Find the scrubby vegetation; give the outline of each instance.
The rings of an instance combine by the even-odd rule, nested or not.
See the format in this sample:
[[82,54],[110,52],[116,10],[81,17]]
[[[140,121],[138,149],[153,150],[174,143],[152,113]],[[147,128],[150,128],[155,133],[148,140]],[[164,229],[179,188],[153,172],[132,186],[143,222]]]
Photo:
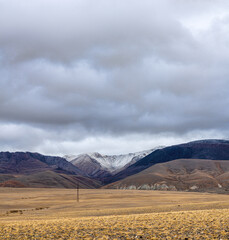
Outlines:
[[89,217],[83,217],[75,219],[50,220],[28,221],[5,223],[0,225],[0,238],[3,239],[229,239],[229,221],[228,223],[229,210],[203,210],[180,212],[162,213],[140,214],[117,216]]
[[[33,189],[3,189],[0,198],[1,203],[0,208],[0,239],[10,240],[13,239],[67,239],[157,239],[220,239],[224,240],[229,239],[229,195],[223,195],[200,193],[189,193],[148,191],[108,190],[81,190],[81,202],[77,203],[75,197],[75,190],[51,190],[41,189],[37,190]],[[13,208],[10,207],[10,199],[12,203]],[[8,198],[6,202],[3,201]]]

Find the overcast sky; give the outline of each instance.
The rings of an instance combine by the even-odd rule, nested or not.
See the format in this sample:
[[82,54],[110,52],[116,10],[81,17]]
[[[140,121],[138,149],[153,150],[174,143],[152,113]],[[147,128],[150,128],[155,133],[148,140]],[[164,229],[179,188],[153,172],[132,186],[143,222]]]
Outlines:
[[228,138],[229,130],[229,1],[199,0],[124,0],[0,0],[0,151],[36,151],[50,155],[76,154],[95,151],[107,154],[127,153],[204,138]]

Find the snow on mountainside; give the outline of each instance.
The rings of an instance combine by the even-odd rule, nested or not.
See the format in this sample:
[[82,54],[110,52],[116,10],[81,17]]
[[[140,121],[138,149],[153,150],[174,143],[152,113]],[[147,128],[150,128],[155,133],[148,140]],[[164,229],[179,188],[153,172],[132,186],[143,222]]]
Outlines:
[[133,153],[118,155],[103,155],[97,152],[93,153],[81,154],[77,156],[71,155],[66,155],[63,157],[79,168],[87,174],[94,177],[97,176],[103,176],[107,174],[114,174],[120,171],[133,164],[139,160],[143,158],[158,148],[149,150]]
[[81,155],[65,155],[62,157],[66,159],[66,160],[70,162],[79,156]]
[[102,167],[107,169],[111,172],[115,171],[122,168],[128,164],[130,163],[134,163],[138,160],[144,157],[152,152],[154,150],[147,150],[149,151],[145,151],[136,153],[132,153],[120,155],[102,155],[98,153],[94,153],[88,154],[90,157],[96,160],[100,163]]

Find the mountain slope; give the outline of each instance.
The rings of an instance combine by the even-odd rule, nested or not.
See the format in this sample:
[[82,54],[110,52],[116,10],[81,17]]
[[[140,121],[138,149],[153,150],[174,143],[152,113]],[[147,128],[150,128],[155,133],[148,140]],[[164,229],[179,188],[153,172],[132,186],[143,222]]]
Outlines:
[[98,182],[90,179],[82,173],[82,171],[72,164],[64,159],[59,157],[45,156],[37,153],[23,152],[17,152],[13,153],[7,152],[0,152],[0,186],[12,186],[39,187],[68,187],[66,188],[75,187],[79,182],[81,187],[92,188],[99,187],[102,185]]
[[75,174],[83,174],[79,169],[64,159],[64,158],[52,156],[45,156],[38,153],[22,152],[17,152],[13,153],[7,152],[0,152],[0,173],[21,173],[26,174],[43,171],[48,170],[60,171]]
[[[78,168],[83,172],[89,176],[93,178],[100,179],[102,180],[108,177],[111,177],[112,175],[108,168],[104,167],[97,159],[99,159],[94,157],[95,155],[95,154],[82,154],[84,155],[80,155],[70,162]],[[96,154],[96,156],[98,156],[98,154]]]
[[75,156],[65,156],[66,160],[71,160],[71,163],[73,164],[88,176],[98,179],[103,180],[106,178],[110,178],[115,174],[120,171],[121,171],[131,165],[138,161],[140,159],[151,153],[154,150],[147,150],[149,151],[145,151],[120,155],[104,155],[97,153],[83,154],[73,157]]
[[199,141],[190,142],[185,144],[176,145],[156,150],[144,158],[138,161],[122,171],[116,174],[109,182],[114,182],[140,172],[158,163],[162,163],[167,162],[178,159],[200,159],[223,160],[229,160],[229,141],[223,140],[203,140]]
[[[52,171],[46,171],[42,172],[37,172],[32,174],[26,175],[11,175],[7,180],[1,181],[0,182],[0,187],[20,187],[41,188],[75,188],[79,185],[80,188],[89,188],[89,189],[93,188],[97,188],[102,187],[100,183],[94,180],[77,175],[70,175],[61,173],[57,173]],[[0,176],[0,177],[4,175],[0,175]]]
[[128,177],[119,181],[113,183],[106,186],[106,188],[133,189],[141,189],[164,190],[172,190],[195,191],[207,191],[222,192],[229,191],[229,161],[223,160],[183,159],[180,159],[164,163],[156,164],[137,174]]

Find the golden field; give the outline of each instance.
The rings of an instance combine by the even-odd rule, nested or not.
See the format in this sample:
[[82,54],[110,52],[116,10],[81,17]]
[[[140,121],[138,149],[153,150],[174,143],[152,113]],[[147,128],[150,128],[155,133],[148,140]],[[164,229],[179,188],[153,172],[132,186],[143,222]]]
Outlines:
[[70,189],[24,189],[0,188],[0,239],[229,239],[229,195],[221,195],[205,193],[175,192],[127,190],[109,190],[105,189],[89,190],[80,190],[80,203],[76,202],[76,190]]

